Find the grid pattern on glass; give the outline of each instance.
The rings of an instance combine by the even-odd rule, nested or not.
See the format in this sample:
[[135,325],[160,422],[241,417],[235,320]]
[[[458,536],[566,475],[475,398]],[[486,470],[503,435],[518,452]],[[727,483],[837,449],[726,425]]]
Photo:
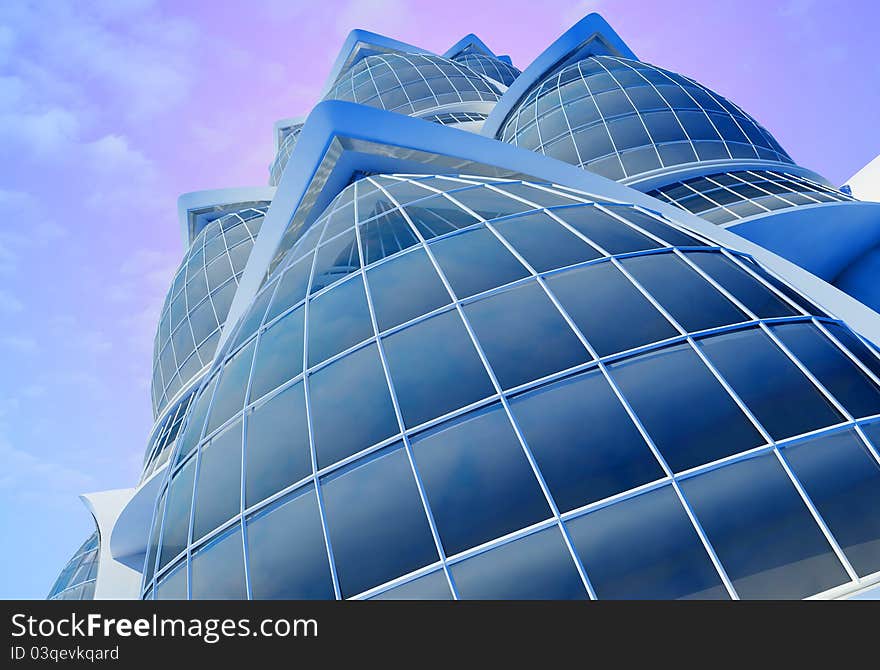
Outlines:
[[679,181],[648,192],[648,195],[677,206],[719,225],[728,224],[745,218],[795,206],[855,200],[850,195],[802,176],[784,172],[768,170],[750,170],[748,171],[724,172]]
[[767,131],[737,106],[687,77],[642,62],[611,56],[593,56],[563,68],[536,84],[509,116],[497,135],[502,140],[579,166],[613,179],[622,179],[669,166],[720,159],[756,159],[790,163],[791,159]]
[[80,547],[63,569],[49,593],[47,600],[93,600],[98,567],[98,563],[100,547],[99,536],[96,529]]
[[479,53],[465,53],[454,57],[453,60],[464,65],[472,70],[481,74],[505,86],[510,86],[513,82],[521,73],[517,68],[501,60]]
[[370,55],[359,62],[340,78],[324,99],[345,100],[404,114],[411,115],[450,105],[478,101],[496,102],[501,95],[497,87],[482,75],[457,62],[433,55],[419,54],[389,54]]
[[213,359],[221,328],[225,321],[240,278],[267,210],[267,206],[249,208],[223,216],[209,223],[192,242],[176,273],[162,309],[154,344],[152,383],[152,397],[154,417],[158,416],[172,398],[200,371]]
[[296,124],[285,131],[284,136],[277,151],[276,156],[269,168],[270,172],[270,177],[269,184],[272,186],[277,186],[281,179],[281,177],[301,133],[304,124]]
[[194,385],[192,389],[181,398],[171,407],[167,409],[164,416],[156,423],[145,455],[144,466],[141,478],[141,482],[166,462],[174,445],[177,436],[194,397],[198,387]]
[[[871,362],[831,333],[849,331],[819,311],[807,312],[745,258],[691,236],[671,222],[638,208],[596,203],[584,194],[520,181],[386,175],[365,178],[350,186],[352,200],[325,213],[310,252],[291,254],[255,300],[257,318],[244,317],[230,349],[217,356],[221,382],[204,384],[206,400],[224,412],[203,436],[204,413],[186,440],[200,447],[176,459],[169,489],[173,495],[178,478],[187,496],[158,511],[155,524],[170,535],[168,560],[160,558],[157,580],[213,539],[239,528],[245,544],[245,577],[249,583],[266,579],[250,572],[263,563],[247,539],[250,526],[265,509],[315,488],[315,506],[302,513],[303,534],[321,532],[325,564],[310,553],[308,570],[331,577],[334,597],[371,597],[440,570],[455,598],[479,591],[456,587],[455,565],[499,547],[550,528],[561,534],[565,554],[588,597],[669,597],[669,584],[658,582],[678,545],[660,539],[642,561],[614,570],[597,563],[595,538],[612,555],[639,541],[632,536],[605,534],[589,514],[629,501],[665,486],[663,513],[687,547],[692,574],[682,576],[675,597],[739,596],[736,584],[682,489],[686,481],[764,454],[780,460],[785,448],[821,432],[834,433],[876,419],[874,414],[853,415],[833,393],[852,379],[878,387]],[[750,364],[750,348],[741,342],[743,333],[764,338],[775,354],[761,357],[782,369],[791,399],[820,398],[831,408],[820,426],[794,418],[781,435],[763,426],[764,409],[779,396],[779,388],[762,397],[754,375],[724,375],[730,359]],[[189,493],[193,467],[231,434],[236,440],[228,471],[241,486],[214,529],[191,539],[186,520],[200,504],[199,484]],[[368,327],[330,347],[331,354],[310,359],[312,321],[328,318],[312,305],[336,291],[366,308]],[[651,328],[615,349],[612,341],[597,351],[589,321],[609,322],[598,310],[588,320],[570,296],[613,290],[613,319],[632,312],[632,330],[652,311],[670,330]],[[485,245],[479,292],[461,294],[435,248],[479,230],[489,234],[498,246]],[[810,524],[813,546],[827,546],[827,561],[854,582],[880,575],[857,576],[833,532],[797,478],[784,466],[786,499]],[[547,249],[539,272],[528,261],[529,236],[508,234],[520,220],[542,240],[556,239],[533,226],[538,214],[596,252],[583,260],[560,248],[558,267]],[[344,510],[376,482],[364,472],[376,472],[396,498],[394,516],[369,492],[355,543],[344,529],[353,527]],[[537,321],[521,342],[491,329],[489,303],[504,311],[533,311]],[[699,449],[711,427],[692,408],[710,396],[719,424],[743,426],[721,449]],[[247,466],[255,458],[263,469],[275,448],[279,467],[292,474],[249,497]],[[298,422],[275,447],[250,442],[275,416]],[[378,538],[400,536],[394,517],[414,530],[402,555],[384,558]],[[563,578],[557,543],[534,542],[535,560]],[[589,454],[591,436],[579,429],[592,411],[598,440],[622,445],[619,453]],[[267,385],[259,378],[260,360],[285,358],[295,362]],[[783,334],[786,323],[809,329],[838,355]],[[293,294],[280,288],[306,258],[311,266],[306,285]],[[685,300],[660,289],[657,271],[665,267],[681,280]],[[562,334],[571,356],[544,357],[542,345]],[[224,375],[234,366],[234,377],[249,369],[233,394],[220,393]],[[297,328],[291,349],[277,350],[278,328]],[[638,575],[639,593],[620,588],[622,571]],[[796,550],[775,567],[783,572],[799,570]],[[427,226],[427,212],[441,212],[447,228]],[[488,472],[491,481],[473,501],[466,496]],[[358,568],[357,553],[369,543],[371,563]],[[394,273],[399,268],[399,281],[373,281],[374,272]],[[493,272],[513,259],[523,273]],[[809,368],[782,340],[810,354]],[[652,392],[660,382],[670,391],[652,403]],[[650,272],[631,263],[636,259],[651,259]],[[599,241],[623,245],[613,255]],[[876,448],[865,439],[865,450],[877,461]],[[687,445],[672,440],[678,425]],[[365,260],[376,246],[382,250],[370,264]],[[790,579],[796,585],[811,581],[801,575]],[[351,316],[344,300],[336,309]],[[813,595],[792,589],[782,595]]]
[[464,123],[485,121],[488,115],[482,113],[472,112],[449,112],[440,114],[424,116],[423,119],[427,121],[444,125],[454,125]]

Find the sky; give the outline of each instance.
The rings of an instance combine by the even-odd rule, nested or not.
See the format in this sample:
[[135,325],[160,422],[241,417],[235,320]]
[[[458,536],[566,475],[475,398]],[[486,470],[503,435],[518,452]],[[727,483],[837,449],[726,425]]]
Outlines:
[[587,13],[598,10],[642,60],[688,75],[740,105],[769,129],[797,162],[840,184],[880,153],[880,62],[875,53],[880,5],[873,0],[822,2],[818,0],[597,0],[481,0],[171,0],[4,0],[0,5],[0,524],[5,542],[0,598],[44,598],[64,564],[93,528],[91,517],[76,497],[81,493],[136,485],[152,421],[149,392],[153,340],[163,299],[184,250],[176,215],[176,196],[192,190],[266,184],[273,150],[272,122],[310,111],[347,33],[356,27],[374,31],[441,53],[471,31],[523,70],[550,42]]

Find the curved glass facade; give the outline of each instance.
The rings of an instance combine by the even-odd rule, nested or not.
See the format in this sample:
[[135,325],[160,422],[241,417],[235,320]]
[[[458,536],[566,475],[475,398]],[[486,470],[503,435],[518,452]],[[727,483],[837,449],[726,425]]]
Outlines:
[[873,514],[850,513],[880,504],[880,459],[873,439],[880,436],[880,362],[859,338],[745,256],[720,248],[650,211],[546,185],[484,178],[382,175],[363,178],[347,188],[288,251],[238,324],[197,393],[180,434],[152,524],[143,585],[145,598],[804,598],[880,571],[880,523]]
[[155,340],[152,381],[153,416],[158,417],[168,402],[206,365],[213,359],[218,340],[241,275],[268,207],[255,207],[228,214],[209,223],[192,242],[177,271],[164,303]]
[[173,405],[165,409],[164,415],[156,422],[146,450],[143,469],[140,481],[146,480],[153,472],[162,467],[167,460],[173,447],[180,428],[198,387],[193,384],[193,388],[182,397]]
[[500,95],[499,90],[484,77],[460,63],[437,56],[421,54],[390,54],[370,55],[360,61],[340,78],[324,98],[349,101],[408,115],[417,115],[427,111],[468,102],[496,102]]
[[281,179],[281,177],[301,133],[303,124],[296,124],[285,130],[274,161],[270,166],[270,177],[269,184],[272,186],[277,186]]
[[80,547],[63,569],[52,588],[47,598],[49,600],[93,600],[98,569],[99,551],[99,535],[95,530]]
[[501,60],[479,53],[466,53],[454,57],[453,60],[464,65],[475,72],[479,73],[505,86],[510,86],[513,82],[521,73],[517,68]]
[[737,106],[687,77],[638,61],[612,56],[591,56],[546,77],[529,92],[507,118],[498,135],[501,140],[576,165],[617,180],[672,166],[706,161],[732,159],[766,160],[791,163],[791,159],[767,131]]
[[792,207],[832,202],[853,201],[852,197],[838,190],[804,177],[778,171],[762,170],[748,170],[710,174],[675,182],[646,193],[651,196],[679,207],[719,225],[737,222],[742,219]]

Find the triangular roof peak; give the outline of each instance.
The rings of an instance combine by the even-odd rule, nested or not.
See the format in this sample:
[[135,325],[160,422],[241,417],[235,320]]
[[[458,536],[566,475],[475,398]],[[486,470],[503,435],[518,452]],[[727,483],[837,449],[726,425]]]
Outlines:
[[444,53],[443,57],[451,59],[463,53],[482,53],[493,58],[499,58],[477,35],[471,33],[465,36],[457,42]]

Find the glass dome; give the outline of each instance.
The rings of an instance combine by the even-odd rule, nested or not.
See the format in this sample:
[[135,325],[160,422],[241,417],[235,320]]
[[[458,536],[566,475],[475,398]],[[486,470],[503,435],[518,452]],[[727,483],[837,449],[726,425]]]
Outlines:
[[475,72],[479,73],[505,86],[509,86],[522,73],[517,68],[503,61],[480,53],[466,53],[455,57],[454,56],[453,60],[464,65]]
[[154,417],[158,417],[170,399],[213,359],[221,327],[224,323],[238,284],[267,209],[263,206],[245,209],[221,217],[209,223],[192,242],[177,271],[163,306],[154,345],[152,392]]
[[49,600],[93,600],[98,569],[99,551],[99,536],[96,530],[84,542],[65,566],[52,588],[47,598]]
[[792,163],[790,157],[767,131],[737,106],[689,78],[639,61],[610,56],[593,56],[574,63],[547,77],[533,88],[506,120],[499,133],[502,140],[579,166],[617,180],[672,166],[715,160],[747,159]]
[[289,250],[241,320],[199,390],[173,453],[152,526],[144,582],[145,598],[654,598],[807,597],[880,570],[880,519],[862,511],[880,503],[880,468],[874,438],[880,437],[879,359],[855,335],[744,255],[724,250],[648,210],[542,184],[466,177],[369,176],[351,185]]
[[389,53],[369,56],[359,62],[342,76],[325,98],[350,101],[408,115],[416,115],[427,111],[469,102],[496,102],[500,96],[499,89],[485,78],[462,64],[437,56],[422,54],[403,54]]

